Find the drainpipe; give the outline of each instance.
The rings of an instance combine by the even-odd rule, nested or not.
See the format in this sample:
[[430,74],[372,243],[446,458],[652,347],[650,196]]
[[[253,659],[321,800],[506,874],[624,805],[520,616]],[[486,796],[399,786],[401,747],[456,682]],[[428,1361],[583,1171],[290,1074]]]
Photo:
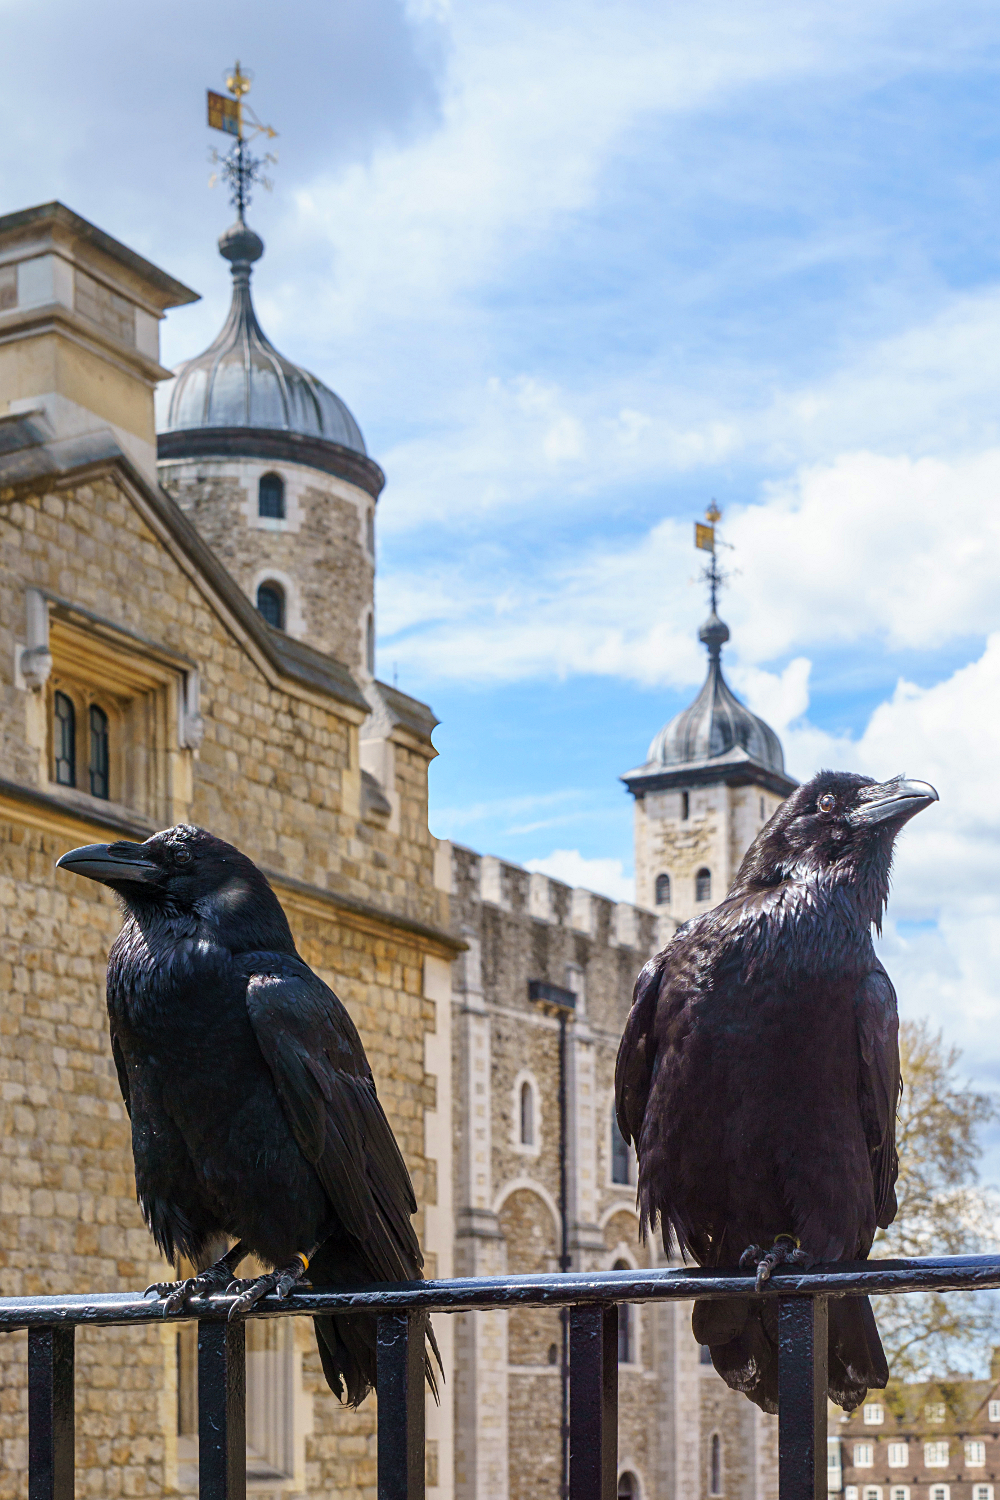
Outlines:
[[[567,1049],[567,1022],[575,1012],[576,996],[572,990],[532,979],[529,983],[529,999],[557,1017],[559,1024],[559,1074],[558,1093],[559,1115],[559,1205],[561,1225],[559,1268],[564,1273],[571,1269],[569,1246]],[[569,1500],[569,1469],[570,1457],[569,1434],[569,1386],[570,1378],[569,1355],[570,1309],[563,1306],[560,1310],[561,1332],[561,1348],[560,1352],[562,1481],[560,1491],[563,1500]]]

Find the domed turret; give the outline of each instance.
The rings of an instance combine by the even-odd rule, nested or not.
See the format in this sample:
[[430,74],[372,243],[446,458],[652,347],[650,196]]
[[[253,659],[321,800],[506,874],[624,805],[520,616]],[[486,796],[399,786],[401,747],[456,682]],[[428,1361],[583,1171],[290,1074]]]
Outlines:
[[158,471],[162,482],[270,625],[311,645],[367,679],[374,671],[374,620],[375,504],[385,481],[381,470],[367,454],[359,426],[343,401],[321,381],[280,354],[261,331],[249,290],[253,266],[265,252],[262,239],[245,224],[243,212],[219,240],[220,254],[232,265],[233,299],[224,326],[207,350],[179,367],[159,394]]
[[[229,314],[219,335],[203,353],[179,366],[160,400],[166,414],[160,433],[174,435],[201,429],[275,429],[335,444],[356,454],[367,455],[360,427],[343,401],[313,375],[283,357],[266,338],[257,319],[249,290],[252,265],[264,254],[263,240],[242,222],[236,222],[219,240],[219,252],[232,264],[233,292]],[[160,447],[175,455],[183,441],[173,437]]]

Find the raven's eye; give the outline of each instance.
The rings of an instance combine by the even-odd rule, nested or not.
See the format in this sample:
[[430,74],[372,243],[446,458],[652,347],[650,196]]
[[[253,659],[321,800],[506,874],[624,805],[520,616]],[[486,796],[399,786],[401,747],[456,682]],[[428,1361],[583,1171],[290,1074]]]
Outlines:
[[837,802],[833,795],[828,793],[820,797],[817,804],[818,810],[824,813],[828,813],[833,811]]
[[190,850],[184,847],[177,849],[174,853],[174,862],[178,864],[185,864],[189,862],[192,856]]

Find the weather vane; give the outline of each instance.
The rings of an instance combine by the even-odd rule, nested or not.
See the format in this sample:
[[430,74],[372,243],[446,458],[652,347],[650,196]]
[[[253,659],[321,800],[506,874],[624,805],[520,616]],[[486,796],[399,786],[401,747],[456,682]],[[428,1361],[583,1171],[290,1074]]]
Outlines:
[[713,498],[707,510],[704,524],[695,520],[695,548],[711,553],[710,561],[701,574],[702,579],[709,584],[711,608],[713,615],[717,612],[718,589],[727,581],[729,575],[718,567],[717,547],[730,545],[717,536],[717,526],[722,518],[722,513]]
[[[253,186],[257,183],[270,191],[272,184],[263,174],[264,165],[277,164],[277,153],[268,153],[263,157],[254,157],[247,148],[249,143],[261,135],[273,140],[278,134],[272,127],[261,122],[244,99],[252,84],[253,73],[242,68],[238,59],[234,68],[226,76],[226,86],[231,97],[207,90],[207,125],[237,138],[229,153],[222,155],[213,149],[212,160],[217,163],[230,191],[231,201],[237,212],[239,222],[243,224],[245,211],[249,205]],[[214,186],[217,174],[213,174],[209,184]]]

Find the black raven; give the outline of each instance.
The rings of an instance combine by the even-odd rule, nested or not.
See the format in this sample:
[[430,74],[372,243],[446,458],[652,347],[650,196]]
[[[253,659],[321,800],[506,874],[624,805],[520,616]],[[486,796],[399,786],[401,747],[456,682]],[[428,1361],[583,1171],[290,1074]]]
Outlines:
[[[706,1267],[756,1264],[758,1292],[775,1264],[867,1259],[877,1226],[886,1227],[896,1215],[895,1117],[900,1088],[896,994],[874,951],[870,929],[879,927],[887,898],[894,841],[904,822],[938,797],[931,785],[897,778],[880,784],[859,775],[823,771],[795,791],[778,809],[748,851],[727,897],[719,906],[684,925],[639,975],[616,1066],[616,1109],[622,1135],[636,1143],[642,1233],[659,1218],[664,1239]],[[695,1303],[693,1328],[721,1376],[766,1411],[777,1411],[777,1307],[769,1298]],[[849,1411],[889,1378],[885,1357],[867,1298],[831,1300],[829,1352],[830,1395]]]
[[[137,844],[125,841],[76,849],[61,856],[58,866],[110,886],[120,897],[125,920],[109,956],[107,995],[113,1055],[131,1122],[138,1202],[158,1248],[171,1262],[179,1252],[201,1265],[212,1242],[226,1235],[238,1241],[214,1266],[183,1282],[155,1284],[168,1310],[178,1310],[191,1294],[233,1286],[240,1293],[232,1312],[246,1311],[269,1290],[285,1297],[307,1271],[315,1286],[419,1279],[423,1258],[410,1220],[417,1207],[409,1175],[379,1100],[360,1037],[344,1005],[298,956],[284,912],[263,875],[241,851],[199,828],[178,825]],[[356,1406],[376,1383],[376,1320],[355,1314],[314,1319],[325,1379],[338,1396]],[[233,1282],[237,1266],[251,1253],[275,1270],[251,1282]]]

